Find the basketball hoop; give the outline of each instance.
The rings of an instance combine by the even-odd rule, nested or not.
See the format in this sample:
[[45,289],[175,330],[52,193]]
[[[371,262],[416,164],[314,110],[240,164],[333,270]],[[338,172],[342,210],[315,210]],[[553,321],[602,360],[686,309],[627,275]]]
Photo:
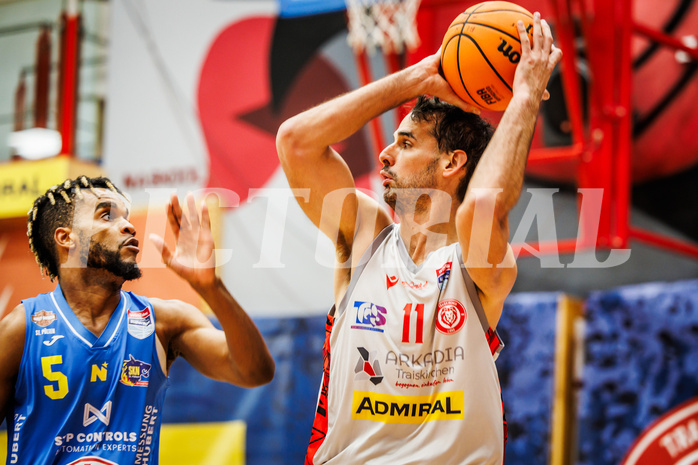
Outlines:
[[372,54],[378,46],[386,54],[396,53],[400,54],[406,50],[412,50],[419,45],[419,39],[416,27],[416,16],[419,8],[420,0],[346,0],[348,20],[348,42],[357,55],[366,51]]
[[[371,70],[371,60],[368,56],[374,54],[377,48],[381,49],[386,65],[387,74],[397,72],[404,64],[408,53],[420,46],[416,23],[420,0],[345,0],[347,9],[348,36],[347,41],[353,50],[356,60],[361,85],[366,85],[374,80]],[[380,153],[385,146],[381,118],[374,118],[369,122],[370,130],[370,139],[374,154]],[[397,121],[403,119],[399,109],[394,109],[390,112],[395,115]],[[379,171],[375,166],[374,174]],[[375,156],[370,159],[375,163]],[[377,187],[380,181],[376,179]]]

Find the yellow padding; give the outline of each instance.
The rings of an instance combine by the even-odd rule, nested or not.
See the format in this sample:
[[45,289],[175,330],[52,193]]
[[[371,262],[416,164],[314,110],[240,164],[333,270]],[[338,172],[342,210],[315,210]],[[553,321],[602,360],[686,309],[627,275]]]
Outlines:
[[[161,428],[160,443],[160,465],[245,465],[245,450],[246,424],[242,421],[232,421],[217,423],[176,424],[163,424]],[[6,449],[7,433],[3,430],[0,434],[0,463],[6,463]]]
[[161,428],[160,445],[160,465],[245,465],[245,449],[246,425],[244,421],[231,421],[218,423],[174,424],[163,424]]

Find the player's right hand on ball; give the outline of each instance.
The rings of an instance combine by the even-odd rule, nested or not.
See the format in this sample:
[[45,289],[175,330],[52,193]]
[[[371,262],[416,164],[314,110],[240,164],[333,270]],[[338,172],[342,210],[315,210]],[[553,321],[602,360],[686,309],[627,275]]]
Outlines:
[[423,59],[415,66],[422,67],[426,72],[427,76],[423,82],[425,88],[422,93],[431,95],[439,98],[439,99],[457,106],[467,112],[480,114],[480,109],[462,100],[453,90],[444,77],[441,68],[441,47],[436,53]]

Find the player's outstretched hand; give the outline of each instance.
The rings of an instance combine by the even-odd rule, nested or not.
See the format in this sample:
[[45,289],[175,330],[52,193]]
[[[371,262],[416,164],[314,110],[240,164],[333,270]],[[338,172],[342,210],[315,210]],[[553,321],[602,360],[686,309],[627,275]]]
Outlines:
[[178,275],[189,282],[195,290],[199,290],[214,284],[216,280],[215,266],[214,243],[211,231],[209,211],[206,203],[202,201],[201,214],[201,219],[197,210],[193,194],[189,193],[186,198],[187,204],[187,212],[183,212],[176,194],[172,195],[167,210],[168,221],[174,233],[176,241],[176,246],[173,252],[159,235],[151,234],[150,238],[161,254],[163,262]]
[[521,59],[517,67],[513,84],[513,94],[524,93],[536,101],[547,100],[549,94],[546,88],[548,81],[553,70],[562,57],[562,51],[553,44],[553,37],[548,23],[540,18],[540,13],[536,12],[533,19],[533,37],[531,43],[522,21],[517,21],[517,29],[521,40],[522,54]]

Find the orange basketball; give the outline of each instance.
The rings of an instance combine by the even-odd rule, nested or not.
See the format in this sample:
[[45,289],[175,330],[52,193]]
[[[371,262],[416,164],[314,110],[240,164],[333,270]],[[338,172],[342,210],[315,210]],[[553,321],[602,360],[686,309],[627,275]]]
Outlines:
[[504,1],[489,1],[472,6],[459,15],[448,28],[443,40],[441,56],[441,64],[445,78],[458,96],[469,103],[485,110],[504,111],[512,97],[512,86],[516,67],[521,57],[521,46],[515,22],[522,19],[532,41],[533,16],[529,11],[515,4]]

